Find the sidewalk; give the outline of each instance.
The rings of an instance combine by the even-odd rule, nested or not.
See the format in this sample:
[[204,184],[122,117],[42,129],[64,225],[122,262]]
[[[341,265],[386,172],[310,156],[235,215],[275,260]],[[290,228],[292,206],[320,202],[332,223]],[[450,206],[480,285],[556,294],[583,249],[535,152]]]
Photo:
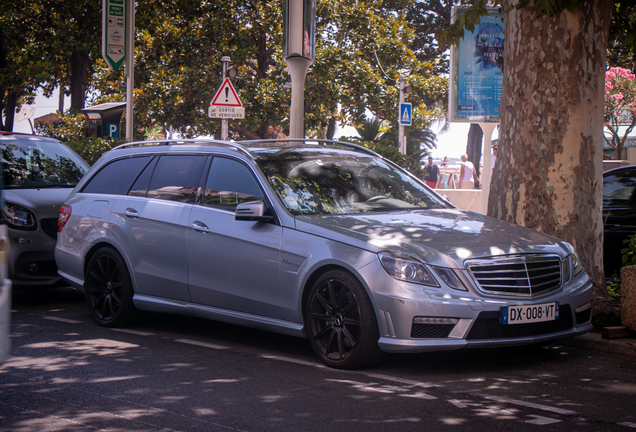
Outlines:
[[630,338],[630,337],[615,339],[604,339],[601,332],[596,332],[594,331],[583,335],[557,340],[558,343],[569,346],[574,346],[580,348],[626,355],[636,356],[636,338]]

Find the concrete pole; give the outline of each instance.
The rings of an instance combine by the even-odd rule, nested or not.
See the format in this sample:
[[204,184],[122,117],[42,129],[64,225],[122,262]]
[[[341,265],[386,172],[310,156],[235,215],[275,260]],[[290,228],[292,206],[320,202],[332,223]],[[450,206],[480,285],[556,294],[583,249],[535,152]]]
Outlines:
[[126,141],[129,142],[133,141],[134,96],[134,51],[135,29],[135,0],[128,0],[126,5],[128,18],[127,23],[127,51],[126,66],[127,83],[126,110]]
[[[221,140],[227,141],[228,136],[228,120],[225,118],[223,118],[221,124]],[[222,82],[225,82],[226,76],[228,69],[228,65],[231,60],[229,56],[223,56],[221,59],[223,65],[222,72]]]
[[[404,135],[404,125],[400,124],[400,119],[398,118],[398,123],[399,127],[398,132],[398,136],[399,152],[404,155],[406,155],[406,143]],[[400,75],[398,79],[399,85],[399,97],[398,116],[399,118],[400,114],[399,108],[401,104],[405,102],[404,97],[404,89],[406,80],[405,76]]]
[[499,124],[494,122],[490,122],[488,123],[479,123],[480,126],[483,132],[483,137],[484,141],[483,146],[483,159],[482,182],[481,203],[482,213],[487,215],[488,205],[488,201],[493,167],[491,165],[491,150],[492,134],[494,130]]
[[292,92],[290,112],[290,121],[289,138],[304,138],[304,83],[309,68],[313,62],[306,58],[298,56],[285,58],[290,72],[292,83]]

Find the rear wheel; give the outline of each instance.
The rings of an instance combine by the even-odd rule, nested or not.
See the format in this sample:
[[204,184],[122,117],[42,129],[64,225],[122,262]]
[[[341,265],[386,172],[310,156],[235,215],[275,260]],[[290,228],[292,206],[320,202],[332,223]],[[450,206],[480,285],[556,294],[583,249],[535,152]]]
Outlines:
[[97,251],[90,260],[87,269],[84,287],[86,300],[89,311],[94,320],[101,326],[112,327],[124,326],[133,322],[136,310],[132,301],[133,293],[132,284],[128,270],[122,257],[112,248],[105,247]]
[[327,364],[333,367],[345,369],[368,366],[378,362],[384,357],[384,353],[380,350],[377,343],[379,336],[377,320],[370,300],[360,282],[351,274],[343,270],[332,270],[321,276],[313,286],[310,292],[305,311],[305,324],[308,331],[311,344],[317,355]]

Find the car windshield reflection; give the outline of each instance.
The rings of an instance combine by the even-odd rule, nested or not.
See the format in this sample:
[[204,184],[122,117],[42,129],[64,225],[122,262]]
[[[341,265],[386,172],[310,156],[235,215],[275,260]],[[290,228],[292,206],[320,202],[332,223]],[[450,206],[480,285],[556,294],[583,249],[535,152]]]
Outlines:
[[323,150],[318,152],[308,148],[294,148],[274,153],[261,152],[258,158],[259,165],[292,214],[298,215],[343,214],[400,210],[433,209],[447,208],[446,204],[416,179],[406,172],[376,156],[362,155],[358,152],[340,152],[331,154]]

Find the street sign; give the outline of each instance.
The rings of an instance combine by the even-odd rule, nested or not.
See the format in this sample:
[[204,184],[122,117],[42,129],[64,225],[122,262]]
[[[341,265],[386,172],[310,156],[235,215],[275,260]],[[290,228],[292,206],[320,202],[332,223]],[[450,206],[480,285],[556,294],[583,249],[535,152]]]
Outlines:
[[133,0],[102,0],[102,20],[102,56],[111,70],[115,71],[119,69],[124,62],[126,57],[127,35],[126,31],[127,9],[127,2]]
[[119,139],[119,125],[115,123],[107,123],[106,126],[107,135],[111,138]]
[[241,119],[245,117],[245,112],[243,107],[234,107],[214,106],[210,106],[208,112],[208,117],[213,118],[232,119],[239,118]]
[[221,86],[213,98],[210,106],[223,107],[243,107],[243,105],[239,99],[237,94],[229,78],[226,78],[223,82]]
[[244,108],[229,78],[226,78],[213,98],[208,111],[208,116],[212,118],[233,119],[245,117]]
[[399,108],[399,124],[402,125],[410,126],[412,122],[412,108],[411,103],[400,103]]

